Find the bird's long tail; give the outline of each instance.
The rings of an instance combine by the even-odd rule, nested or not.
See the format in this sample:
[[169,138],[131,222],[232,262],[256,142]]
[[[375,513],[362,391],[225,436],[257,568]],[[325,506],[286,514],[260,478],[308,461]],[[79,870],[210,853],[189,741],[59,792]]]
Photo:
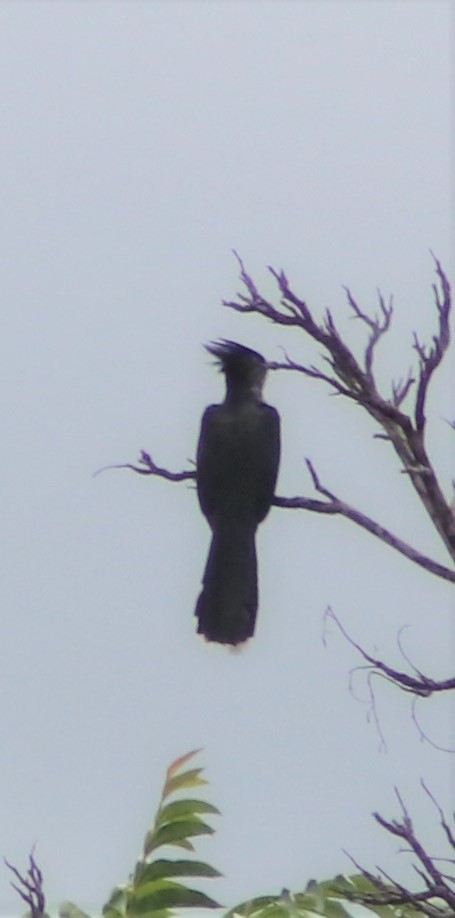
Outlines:
[[258,602],[257,565],[255,543],[255,527],[231,523],[214,529],[203,580],[203,589],[198,599],[195,612],[198,619],[198,632],[204,635],[207,640],[224,644],[237,645],[252,636],[254,632]]

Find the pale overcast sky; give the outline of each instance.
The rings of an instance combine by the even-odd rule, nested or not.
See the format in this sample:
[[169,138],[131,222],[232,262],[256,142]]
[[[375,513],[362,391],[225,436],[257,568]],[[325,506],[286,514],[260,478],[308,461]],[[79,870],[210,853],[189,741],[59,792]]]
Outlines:
[[[65,898],[99,909],[114,884],[127,878],[155,809],[165,768],[177,756],[202,745],[212,801],[222,809],[216,836],[198,849],[226,876],[209,891],[226,905],[351,870],[343,847],[371,868],[378,864],[407,880],[411,875],[392,840],[374,824],[370,812],[399,816],[392,786],[398,785],[429,845],[440,850],[435,814],[418,785],[423,776],[442,804],[449,805],[453,760],[418,739],[407,698],[385,683],[377,687],[378,711],[389,751],[381,753],[376,731],[348,690],[348,670],[360,661],[332,627],[322,644],[322,616],[329,602],[358,641],[397,665],[396,632],[407,623],[406,647],[418,666],[441,678],[450,675],[454,649],[449,588],[346,521],[274,508],[259,533],[260,607],[256,637],[240,654],[206,644],[196,635],[193,613],[210,537],[193,489],[122,471],[91,477],[101,465],[134,460],[144,447],[161,463],[178,470],[194,458],[201,413],[223,390],[202,343],[219,336],[243,341],[276,361],[284,344],[296,359],[316,362],[319,352],[311,342],[220,306],[239,289],[234,247],[269,295],[274,290],[265,265],[281,266],[318,316],[329,305],[342,329],[360,345],[360,330],[348,317],[342,285],[348,284],[365,309],[375,309],[377,287],[395,294],[396,320],[378,368],[382,384],[405,374],[413,361],[412,330],[429,340],[435,328],[430,247],[453,275],[453,214],[450,181],[450,2],[428,2],[304,2],[21,2],[0,3],[2,330],[1,341],[3,578],[0,683],[0,852],[22,867],[34,842],[51,904]],[[283,454],[278,493],[312,494],[303,458],[310,455],[326,486],[443,563],[448,562],[394,457],[362,413],[310,380],[275,372],[265,393],[282,414]],[[449,488],[453,463],[453,362],[432,388],[430,446],[445,488]],[[454,745],[447,698],[420,703],[420,719],[435,743]],[[0,911],[21,912],[6,870],[0,870]]]

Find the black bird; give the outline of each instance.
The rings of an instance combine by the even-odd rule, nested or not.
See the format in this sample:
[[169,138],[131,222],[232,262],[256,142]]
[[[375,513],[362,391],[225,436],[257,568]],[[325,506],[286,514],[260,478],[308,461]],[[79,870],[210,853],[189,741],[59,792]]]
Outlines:
[[203,414],[197,454],[197,488],[200,506],[212,530],[212,540],[203,579],[203,589],[198,599],[195,612],[198,619],[198,630],[208,641],[236,645],[251,637],[254,633],[258,601],[257,568],[255,541],[256,530],[269,511],[275,490],[280,454],[280,421],[278,411],[262,401],[262,390],[268,366],[263,357],[255,351],[227,339],[205,346],[215,358],[226,379],[226,395],[224,403],[209,406]]

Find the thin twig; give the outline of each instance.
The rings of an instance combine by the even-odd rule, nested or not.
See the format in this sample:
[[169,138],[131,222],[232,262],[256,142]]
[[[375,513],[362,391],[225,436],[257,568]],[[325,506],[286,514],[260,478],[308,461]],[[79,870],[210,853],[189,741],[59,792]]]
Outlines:
[[417,704],[420,699],[420,695],[416,695],[413,699],[411,709],[411,718],[421,740],[429,745],[434,749],[440,752],[453,755],[455,752],[455,748],[441,745],[431,738],[428,735],[422,727],[417,716]]
[[393,312],[393,299],[391,296],[387,307],[382,294],[378,289],[378,297],[380,308],[382,315],[382,320],[377,315],[373,318],[369,316],[361,310],[348,287],[344,287],[348,302],[354,312],[354,316],[366,324],[370,328],[370,333],[364,356],[365,372],[370,385],[374,386],[373,367],[373,363],[375,348],[381,338],[388,330],[391,323]]
[[43,890],[43,875],[36,862],[34,856],[34,849],[33,848],[29,856],[29,867],[26,874],[22,875],[16,867],[10,863],[4,857],[4,863],[14,875],[18,881],[19,885],[13,882],[10,883],[25,903],[29,906],[32,918],[42,918],[45,914],[45,896]]
[[450,342],[450,329],[449,320],[451,305],[451,294],[450,285],[437,258],[433,255],[436,271],[440,286],[440,291],[435,283],[433,289],[436,308],[438,313],[439,325],[437,334],[433,336],[433,346],[429,349],[423,346],[414,332],[414,348],[419,356],[420,370],[420,376],[417,389],[415,409],[415,421],[417,430],[423,431],[425,424],[425,404],[428,387],[433,374],[441,362]]
[[420,783],[425,792],[432,802],[436,808],[440,817],[440,821],[446,835],[448,842],[455,851],[455,834],[451,830],[447,823],[442,809],[432,793],[429,789],[425,783],[423,779],[421,779]]
[[415,382],[415,377],[411,369],[409,369],[406,379],[401,379],[397,382],[392,381],[392,401],[395,407],[399,407],[406,397],[410,389]]
[[334,621],[338,628],[350,645],[354,647],[369,665],[370,670],[376,672],[395,684],[404,691],[422,697],[429,697],[434,694],[455,689],[455,678],[437,681],[421,674],[417,678],[388,665],[383,661],[370,655],[362,646],[351,637],[337,616],[329,605],[324,614],[324,620],[330,619]]
[[141,475],[152,475],[163,478],[170,481],[177,482],[196,478],[196,471],[185,470],[181,472],[174,473],[163,467],[158,467],[146,451],[142,450],[139,461],[139,465],[128,463],[109,465],[99,469],[92,475],[94,477],[108,470],[115,469],[129,469]]

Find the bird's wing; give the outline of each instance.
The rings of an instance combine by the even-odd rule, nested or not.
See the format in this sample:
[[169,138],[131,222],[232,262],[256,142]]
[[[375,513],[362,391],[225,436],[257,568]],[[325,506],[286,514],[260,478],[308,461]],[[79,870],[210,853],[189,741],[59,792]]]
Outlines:
[[256,525],[266,517],[273,497],[278,470],[280,451],[280,424],[278,412],[274,408],[261,403],[238,415],[227,409],[225,405],[213,405],[206,409],[202,419],[201,430],[197,454],[197,486],[200,505],[209,522],[220,514],[232,513],[248,518]]
[[258,427],[257,440],[256,479],[256,500],[255,507],[258,522],[262,521],[268,513],[274,496],[280,458],[280,418],[278,412],[271,406],[265,404],[261,406],[263,415],[261,423]]

